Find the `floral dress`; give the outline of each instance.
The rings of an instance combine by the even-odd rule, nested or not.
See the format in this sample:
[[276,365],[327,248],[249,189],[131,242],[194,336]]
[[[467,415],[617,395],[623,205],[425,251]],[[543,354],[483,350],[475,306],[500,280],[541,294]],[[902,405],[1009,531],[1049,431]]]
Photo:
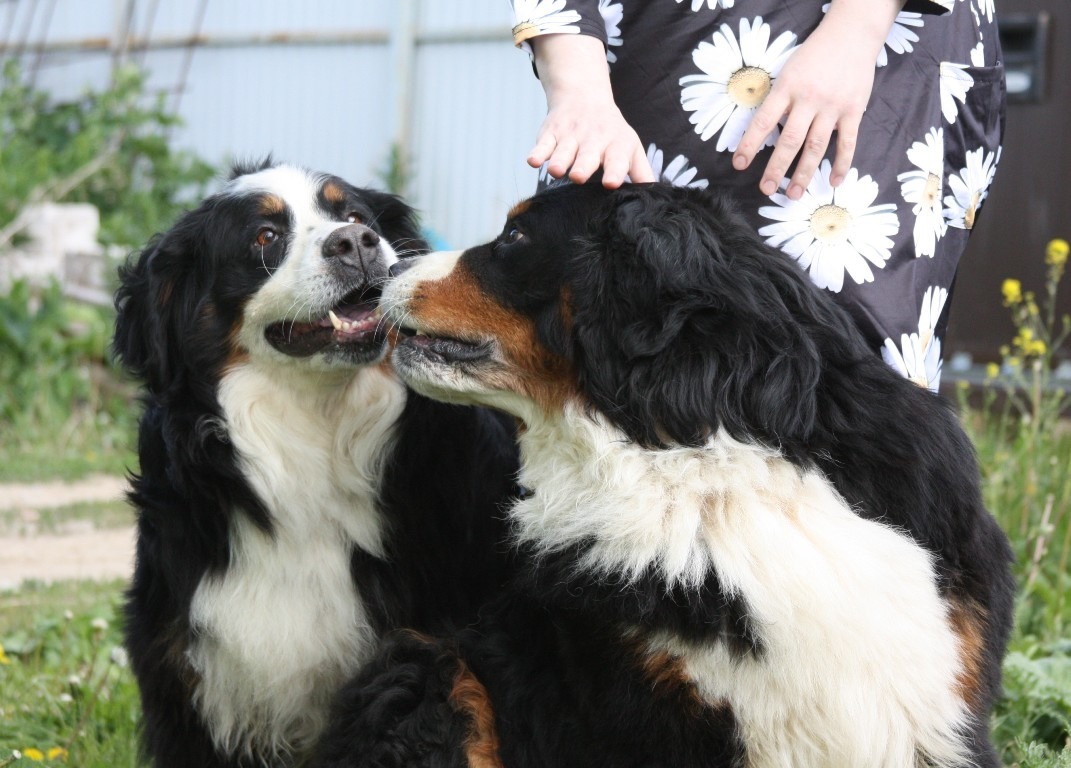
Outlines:
[[830,8],[819,0],[513,0],[515,43],[531,53],[530,38],[549,33],[587,34],[604,42],[615,99],[628,123],[638,132],[656,177],[676,185],[729,187],[740,209],[765,241],[795,259],[818,285],[849,310],[877,352],[905,376],[936,391],[941,373],[941,345],[957,266],[998,164],[1004,122],[1005,86],[992,0],[910,0],[896,19],[877,61],[873,91],[861,124],[852,168],[839,188],[829,184],[835,140],[801,200],[792,202],[784,193],[788,179],[768,198],[757,187],[778,132],[774,132],[748,171],[732,169],[731,158],[752,117],[790,55]]

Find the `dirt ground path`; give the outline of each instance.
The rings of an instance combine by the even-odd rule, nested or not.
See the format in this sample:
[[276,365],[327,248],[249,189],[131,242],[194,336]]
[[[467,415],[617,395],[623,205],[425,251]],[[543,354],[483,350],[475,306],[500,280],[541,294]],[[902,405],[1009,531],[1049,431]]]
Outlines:
[[[39,533],[0,534],[0,589],[16,588],[23,580],[32,579],[48,582],[70,579],[108,579],[128,577],[133,568],[134,531],[131,526],[98,530],[88,521],[75,521],[61,526],[57,532]],[[121,500],[126,487],[125,478],[108,476],[93,476],[74,483],[54,482],[23,484],[0,484],[0,512],[15,512],[24,517],[31,517],[42,510],[67,506],[83,502],[105,502]]]

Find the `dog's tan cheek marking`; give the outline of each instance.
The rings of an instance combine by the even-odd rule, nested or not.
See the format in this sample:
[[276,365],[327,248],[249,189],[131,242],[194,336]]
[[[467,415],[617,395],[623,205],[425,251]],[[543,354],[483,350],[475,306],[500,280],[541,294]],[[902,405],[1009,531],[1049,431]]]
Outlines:
[[960,650],[961,670],[957,678],[958,693],[971,711],[977,713],[982,711],[985,699],[983,689],[982,666],[984,639],[985,610],[969,599],[958,599],[953,596],[950,601],[949,620],[953,630],[959,640]]
[[469,731],[463,746],[469,768],[502,768],[503,764],[499,755],[499,739],[495,725],[494,711],[488,692],[481,682],[475,677],[464,663],[459,661],[459,669],[450,694],[450,702],[455,710],[468,716],[470,722]]
[[568,399],[577,397],[578,391],[575,374],[570,363],[549,350],[538,340],[534,324],[529,318],[503,307],[481,291],[476,281],[464,262],[459,262],[452,272],[442,279],[421,284],[408,305],[411,316],[438,334],[470,339],[492,337],[496,339],[509,365],[505,372],[489,374],[488,381],[492,386],[522,394],[548,411],[560,410]]
[[[223,365],[223,374],[227,373],[249,361],[249,352],[240,342],[240,336],[243,326],[240,314],[238,319],[229,330],[227,337],[227,355]],[[211,304],[205,304],[200,313],[202,326],[207,326],[215,321],[215,307]]]

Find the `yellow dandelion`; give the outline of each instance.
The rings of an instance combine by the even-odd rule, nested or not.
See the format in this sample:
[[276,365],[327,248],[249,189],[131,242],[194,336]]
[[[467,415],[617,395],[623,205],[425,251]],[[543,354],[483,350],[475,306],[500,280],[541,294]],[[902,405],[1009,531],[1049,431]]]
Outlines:
[[1006,361],[1009,367],[1014,369],[1020,367],[1021,363],[1020,359],[1016,356],[1011,356]]
[[6,654],[2,644],[0,644],[0,665],[8,665],[12,663],[10,658]]
[[1029,344],[1028,354],[1039,357],[1044,355],[1047,350],[1047,346],[1043,340],[1034,340]]
[[66,760],[68,756],[68,750],[62,747],[56,746],[49,749],[47,753],[47,757],[49,761],[58,760]]
[[1022,302],[1021,281],[1014,279],[1005,279],[1002,284],[1002,292],[1004,297],[1005,305],[1014,305]]
[[1066,240],[1060,239],[1054,239],[1048,243],[1046,251],[1046,263],[1051,266],[1062,267],[1067,263],[1068,258],[1071,247]]
[[994,362],[990,362],[986,367],[986,378],[991,380],[995,379],[999,376],[1000,370],[1000,366]]
[[43,762],[46,756],[39,750],[35,748],[28,748],[22,751],[23,757],[31,761],[38,762]]

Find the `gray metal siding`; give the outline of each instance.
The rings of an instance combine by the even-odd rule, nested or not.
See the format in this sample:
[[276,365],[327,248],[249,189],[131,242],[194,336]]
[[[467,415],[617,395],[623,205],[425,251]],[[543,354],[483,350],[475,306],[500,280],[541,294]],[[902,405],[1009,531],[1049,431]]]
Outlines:
[[[396,32],[402,28],[404,1],[326,0],[298,4],[288,0],[209,0],[199,25],[200,0],[140,0],[133,5],[131,59],[145,64],[151,88],[168,93],[185,123],[172,135],[176,143],[218,163],[273,154],[278,159],[336,173],[359,184],[379,184],[394,140],[407,140],[412,176],[408,196],[443,246],[463,247],[496,233],[509,206],[535,189],[536,173],[523,162],[543,115],[545,101],[525,55],[511,45],[509,0],[415,0],[412,63],[408,78],[400,71]],[[36,83],[63,99],[108,82],[126,0],[0,0],[0,29],[9,29],[6,57],[24,40],[21,52],[25,65],[36,69]],[[405,130],[395,124],[398,114],[409,114]]]

